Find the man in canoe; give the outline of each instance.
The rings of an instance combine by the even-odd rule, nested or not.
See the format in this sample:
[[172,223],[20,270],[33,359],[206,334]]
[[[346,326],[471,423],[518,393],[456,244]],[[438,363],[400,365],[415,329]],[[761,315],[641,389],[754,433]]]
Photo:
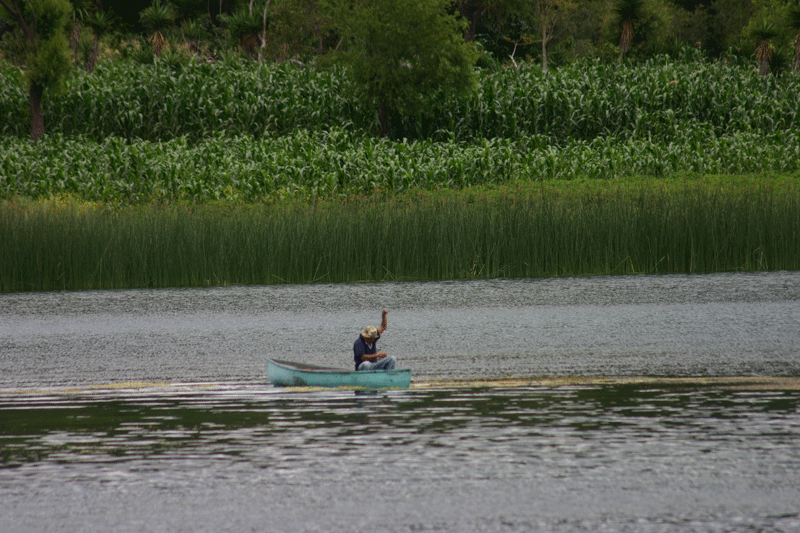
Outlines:
[[390,370],[395,368],[397,359],[393,356],[389,356],[384,352],[377,352],[376,342],[387,327],[387,312],[384,308],[382,312],[381,325],[379,329],[372,326],[366,326],[354,344],[354,357],[355,367],[357,371],[372,370]]

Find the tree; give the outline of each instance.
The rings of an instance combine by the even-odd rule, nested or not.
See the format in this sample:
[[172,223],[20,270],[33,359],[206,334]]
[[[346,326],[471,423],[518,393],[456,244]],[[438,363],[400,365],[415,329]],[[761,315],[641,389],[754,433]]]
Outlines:
[[613,8],[613,11],[621,27],[621,31],[619,43],[620,52],[618,64],[621,64],[623,57],[629,50],[634,40],[634,23],[641,19],[643,8],[643,0],[617,0]]
[[171,26],[177,20],[178,16],[177,9],[170,3],[163,4],[158,0],[153,0],[151,6],[143,10],[140,14],[140,20],[145,27],[152,32],[151,41],[153,52],[156,56],[160,56],[166,42],[162,31]]
[[775,38],[778,34],[773,23],[763,18],[760,23],[751,30],[751,34],[756,43],[755,56],[759,66],[759,70],[761,74],[767,76],[770,72],[770,63],[773,57],[772,48],[770,41]]
[[91,50],[85,66],[86,72],[92,72],[96,66],[99,56],[99,46],[101,37],[108,33],[112,26],[112,18],[108,13],[101,10],[96,10],[84,18],[84,23],[92,29],[93,35]]
[[514,44],[513,52],[509,56],[515,67],[519,67],[514,57],[519,46],[527,46],[537,43],[541,45],[542,63],[543,72],[548,70],[548,45],[556,36],[556,28],[561,21],[576,11],[577,5],[574,0],[521,0],[515,9],[508,12],[506,19],[501,25],[506,31],[510,30],[514,38],[503,37],[507,41]]
[[320,5],[320,0],[282,0],[274,5],[270,12],[270,38],[271,44],[275,50],[274,54],[275,59],[280,61],[291,58],[304,59],[314,55],[323,55],[326,49],[336,44],[336,40],[332,39],[329,30],[330,22],[326,18]]
[[73,52],[74,58],[74,62],[77,64],[79,60],[80,50],[81,20],[87,16],[87,12],[81,0],[74,0],[71,2],[73,9],[71,17],[72,19],[72,26],[69,35],[69,45]]
[[715,0],[708,9],[709,20],[710,46],[712,54],[716,55],[727,52],[731,47],[738,48],[741,44],[743,30],[751,19],[755,9],[751,0]]
[[466,43],[462,37],[466,22],[447,12],[451,0],[328,0],[327,9],[334,30],[342,39],[340,50],[334,51],[333,60],[348,67],[348,76],[361,93],[377,107],[381,136],[389,136],[389,113],[409,114],[431,105],[431,96],[440,90],[465,93],[474,87],[476,74],[473,68],[479,54],[472,43]]
[[16,25],[20,28],[24,41],[25,59],[25,80],[29,90],[29,101],[31,117],[31,140],[38,140],[44,132],[44,121],[41,108],[42,98],[46,89],[58,89],[71,71],[71,62],[65,27],[73,10],[68,0],[0,0],[0,6],[4,7]]
[[[199,17],[188,20],[184,20],[181,24],[181,31],[184,41],[188,46],[192,54],[197,54],[202,50],[201,42],[210,35],[206,28],[206,19]],[[211,19],[207,19],[209,24]]]
[[545,72],[548,68],[547,55],[547,48],[548,44],[555,34],[555,28],[565,15],[576,8],[576,3],[571,0],[534,0],[533,5],[535,12],[536,19],[538,20],[541,30],[541,39],[542,67]]
[[477,29],[482,19],[486,18],[495,19],[502,18],[510,10],[514,9],[513,5],[520,0],[455,0],[455,6],[460,16],[464,18],[468,23],[464,29],[464,37],[465,41],[470,42],[475,41]]
[[271,0],[267,0],[263,7],[263,12],[260,4],[256,10],[255,1],[251,0],[248,9],[237,10],[232,15],[220,15],[220,19],[227,27],[228,31],[246,54],[261,61],[263,57],[263,52],[267,42],[267,31],[269,23],[269,9]]
[[607,0],[581,0],[575,2],[575,9],[568,12],[559,22],[559,31],[563,36],[563,45],[559,46],[562,57],[567,61],[571,61],[588,56],[603,56],[602,49],[608,49],[607,44],[608,40],[604,36],[609,12]]
[[795,33],[794,42],[794,57],[792,69],[794,71],[800,70],[800,2],[797,2],[790,6],[787,17],[787,22],[790,28]]

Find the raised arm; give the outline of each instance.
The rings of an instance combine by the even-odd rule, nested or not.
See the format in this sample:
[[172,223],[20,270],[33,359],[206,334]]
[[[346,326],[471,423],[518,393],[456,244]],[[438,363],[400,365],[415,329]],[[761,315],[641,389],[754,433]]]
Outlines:
[[387,317],[388,311],[385,309],[382,310],[381,326],[378,329],[378,333],[381,334],[387,329]]
[[[384,309],[382,312],[381,324],[378,330],[380,336],[387,328],[387,317],[388,311]],[[361,356],[365,359],[372,361],[378,360],[387,357],[387,354],[384,352],[380,352],[371,355],[367,355]]]

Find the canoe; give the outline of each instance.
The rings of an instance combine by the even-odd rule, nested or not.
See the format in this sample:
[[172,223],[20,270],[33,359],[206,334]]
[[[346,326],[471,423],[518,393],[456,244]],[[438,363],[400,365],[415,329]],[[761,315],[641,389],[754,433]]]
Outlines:
[[411,369],[405,369],[362,371],[354,371],[346,369],[327,367],[267,358],[269,379],[274,386],[346,387],[350,387],[374,389],[387,388],[409,388],[411,380]]

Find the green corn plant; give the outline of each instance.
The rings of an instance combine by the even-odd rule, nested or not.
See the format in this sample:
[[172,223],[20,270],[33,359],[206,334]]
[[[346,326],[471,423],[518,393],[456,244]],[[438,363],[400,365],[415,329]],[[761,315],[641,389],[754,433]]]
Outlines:
[[[538,65],[481,74],[474,97],[443,96],[442,112],[422,111],[399,122],[395,128],[404,134],[397,139],[471,142],[495,138],[518,139],[544,135],[555,143],[600,138],[656,140],[667,143],[699,124],[710,126],[718,137],[739,131],[771,133],[798,128],[800,117],[794,96],[800,88],[798,77],[784,75],[765,84],[749,74],[751,69],[742,63],[702,62],[675,63],[667,58],[656,58],[623,70],[591,60],[555,70],[544,78]],[[211,64],[189,64],[177,69],[163,61],[143,66],[134,62],[108,62],[99,66],[91,76],[78,72],[67,84],[67,90],[45,101],[42,111],[53,133],[100,138],[112,136],[156,142],[185,137],[193,142],[221,134],[278,137],[300,130],[328,131],[339,127],[352,131],[371,131],[376,119],[344,91],[344,76],[337,70],[314,71],[290,65],[263,65],[233,58]],[[23,120],[17,119],[25,102],[18,89],[19,70],[9,67],[0,70],[0,116],[10,118],[0,123],[0,129],[8,135],[24,136]]]

